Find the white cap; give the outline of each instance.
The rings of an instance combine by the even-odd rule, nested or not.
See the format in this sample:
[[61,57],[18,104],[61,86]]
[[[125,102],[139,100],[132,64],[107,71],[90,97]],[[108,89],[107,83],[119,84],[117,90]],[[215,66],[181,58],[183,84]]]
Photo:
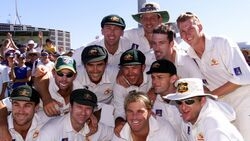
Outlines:
[[197,78],[182,78],[184,79],[179,79],[176,84],[177,84],[177,89],[176,93],[169,94],[163,97],[166,99],[175,100],[181,100],[193,97],[202,96],[208,96],[214,99],[217,99],[217,96],[210,94],[204,93],[203,83],[201,79]]

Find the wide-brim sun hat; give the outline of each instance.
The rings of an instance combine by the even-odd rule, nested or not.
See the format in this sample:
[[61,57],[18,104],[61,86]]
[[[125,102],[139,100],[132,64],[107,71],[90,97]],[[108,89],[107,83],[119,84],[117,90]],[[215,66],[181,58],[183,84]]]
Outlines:
[[138,13],[133,15],[132,16],[134,20],[140,23],[140,19],[142,14],[149,13],[156,13],[160,15],[161,15],[162,19],[164,23],[169,21],[169,13],[166,11],[164,11],[160,10],[160,7],[158,3],[152,2],[147,2],[143,4],[142,7]]
[[203,83],[201,79],[197,78],[182,78],[184,79],[179,79],[176,83],[177,88],[176,93],[169,94],[163,97],[164,99],[175,100],[182,100],[194,97],[205,96],[207,96],[213,99],[217,99],[218,97],[214,95],[210,94],[204,92]]

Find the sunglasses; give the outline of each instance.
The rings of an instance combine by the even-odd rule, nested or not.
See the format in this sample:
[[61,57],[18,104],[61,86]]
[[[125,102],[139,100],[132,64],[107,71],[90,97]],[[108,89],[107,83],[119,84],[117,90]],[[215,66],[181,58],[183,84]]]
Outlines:
[[60,77],[67,76],[65,77],[70,78],[74,76],[74,73],[69,73],[65,74],[61,72],[56,72],[56,74]]
[[175,101],[177,105],[182,105],[183,103],[183,102],[187,105],[191,105],[195,103],[195,100],[193,99],[187,99],[185,100],[180,101],[178,100]]

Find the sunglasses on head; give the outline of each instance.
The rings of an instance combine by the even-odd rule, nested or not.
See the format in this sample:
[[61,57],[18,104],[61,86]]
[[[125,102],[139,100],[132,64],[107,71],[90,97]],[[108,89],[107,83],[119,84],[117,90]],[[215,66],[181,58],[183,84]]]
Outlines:
[[187,105],[191,105],[195,103],[195,100],[193,99],[188,99],[184,100],[181,100],[183,101],[177,100],[175,101],[177,105],[182,105],[183,103],[183,102]]
[[69,78],[73,77],[74,73],[70,72],[66,74],[61,72],[56,72],[59,77],[67,76],[65,77]]

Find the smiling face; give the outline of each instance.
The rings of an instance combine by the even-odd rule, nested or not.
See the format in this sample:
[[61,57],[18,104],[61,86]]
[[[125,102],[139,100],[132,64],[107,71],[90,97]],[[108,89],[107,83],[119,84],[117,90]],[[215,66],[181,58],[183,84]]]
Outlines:
[[120,38],[123,34],[123,29],[121,27],[114,25],[104,25],[104,26],[101,31],[102,31],[102,33],[104,37],[105,45],[109,47],[109,46],[114,47],[112,46],[117,46],[118,48]]
[[35,112],[38,107],[35,104],[35,102],[26,101],[12,100],[12,111],[14,126],[30,126],[32,122],[33,117]]
[[180,33],[181,38],[192,47],[196,47],[200,42],[201,37],[203,36],[202,29],[203,28],[199,20],[198,20],[194,18],[190,18],[184,21],[178,22],[178,26]]
[[53,71],[53,73],[55,80],[56,85],[59,87],[59,90],[67,90],[71,89],[72,86],[73,88],[73,81],[75,80],[76,76],[76,74],[72,71],[68,69],[63,69],[57,72],[55,71]]
[[150,110],[147,109],[144,103],[140,101],[135,101],[137,102],[132,102],[127,105],[125,110],[126,114],[127,121],[133,133],[134,132],[141,132],[149,129],[149,118],[151,114]]
[[93,107],[91,106],[79,104],[75,102],[72,103],[74,104],[72,104],[70,109],[71,121],[73,127],[76,131],[80,131],[84,126],[85,122],[89,119],[93,112]]
[[127,80],[128,80],[131,85],[141,86],[140,85],[142,84],[143,80],[143,74],[145,67],[145,65],[127,65],[129,66],[124,65],[126,66],[121,66],[121,69],[122,73]]
[[162,19],[160,15],[159,17],[159,14],[155,13],[145,13],[141,15],[140,22],[141,23],[143,28],[144,28],[144,32],[147,34],[148,33],[152,33],[154,28],[161,23],[162,23]]
[[181,101],[182,103],[179,105],[178,106],[180,112],[182,117],[185,122],[189,122],[193,124],[197,121],[199,115],[203,105],[205,104],[206,98],[204,97],[194,97],[192,98],[187,100],[195,100],[193,101],[195,102],[189,105],[188,102],[183,102],[186,100],[188,99],[186,99]]
[[87,63],[84,65],[87,73],[89,77],[89,78],[93,83],[98,84],[100,82],[105,71],[106,66],[106,62],[104,60],[100,60],[102,61],[99,61]]

